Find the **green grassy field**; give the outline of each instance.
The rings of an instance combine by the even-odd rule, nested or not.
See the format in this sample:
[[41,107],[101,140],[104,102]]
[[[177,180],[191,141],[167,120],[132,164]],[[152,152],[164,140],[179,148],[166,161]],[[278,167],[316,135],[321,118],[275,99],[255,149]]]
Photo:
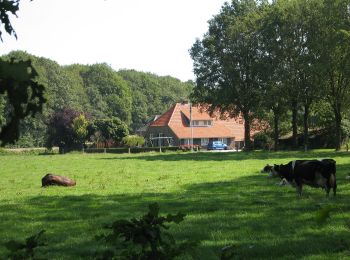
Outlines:
[[[350,155],[346,153],[337,153],[327,150],[306,153],[295,152],[215,153],[186,153],[118,155],[112,154],[23,155],[0,155],[0,259],[4,258],[7,250],[1,245],[11,239],[22,239],[42,229],[47,229],[45,236],[49,246],[40,250],[47,259],[87,259],[96,249],[95,235],[103,232],[102,225],[120,218],[129,218],[144,215],[150,202],[158,202],[162,213],[173,213],[182,212],[187,214],[185,221],[178,225],[172,226],[170,230],[178,240],[187,239],[198,241],[199,245],[196,252],[198,259],[218,259],[223,246],[234,245],[237,259],[344,259],[350,257],[350,182],[345,179],[350,170]],[[297,158],[334,158],[337,162],[338,196],[326,198],[324,190],[305,187],[303,197],[298,199],[294,188],[276,185],[279,179],[269,179],[259,171],[267,163],[284,163]],[[55,187],[41,188],[41,177],[50,172],[67,176],[77,180],[77,186],[72,188]],[[332,204],[331,218],[323,224],[317,224],[315,217],[319,208]]]

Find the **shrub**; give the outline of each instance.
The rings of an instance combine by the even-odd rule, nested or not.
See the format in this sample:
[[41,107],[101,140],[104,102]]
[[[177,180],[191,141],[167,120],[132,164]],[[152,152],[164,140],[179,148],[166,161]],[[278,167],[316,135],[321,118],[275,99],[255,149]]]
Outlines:
[[130,220],[118,220],[105,228],[111,229],[111,233],[98,236],[96,238],[104,241],[112,247],[102,253],[97,259],[142,259],[146,260],[157,259],[172,259],[192,250],[194,246],[194,243],[185,242],[177,244],[173,236],[169,233],[164,231],[170,228],[165,224],[173,222],[178,224],[184,220],[185,215],[181,213],[175,215],[159,216],[159,206],[157,203],[149,204],[149,212],[140,218],[138,219],[134,218]]
[[130,154],[131,150],[130,152],[131,147],[135,147],[142,146],[145,142],[145,141],[144,137],[137,135],[127,135],[129,136],[125,136],[122,140],[123,144],[124,144],[128,147],[128,151]]
[[272,138],[266,133],[262,132],[261,132],[254,134],[254,148],[256,149],[260,149],[269,150],[272,148],[273,142]]
[[201,147],[200,145],[195,145],[196,144],[192,145],[180,145],[179,148],[180,150],[185,151],[191,151],[191,149],[192,147],[194,151],[198,151],[202,148]]
[[33,259],[40,259],[35,257],[35,249],[38,247],[42,246],[46,246],[47,244],[41,241],[42,235],[44,234],[45,230],[41,230],[41,231],[34,235],[27,238],[26,237],[25,243],[13,240],[9,241],[10,242],[5,243],[5,247],[11,252],[8,257],[10,259],[18,260]]
[[9,153],[5,150],[5,149],[0,147],[0,155],[5,155]]

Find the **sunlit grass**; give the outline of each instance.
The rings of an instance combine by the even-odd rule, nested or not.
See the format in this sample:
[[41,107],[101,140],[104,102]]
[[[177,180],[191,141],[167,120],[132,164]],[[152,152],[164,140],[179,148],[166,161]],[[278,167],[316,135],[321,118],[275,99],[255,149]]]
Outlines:
[[[279,258],[294,259],[337,259],[349,257],[350,243],[350,199],[350,182],[344,179],[350,171],[350,158],[348,154],[324,150],[307,153],[296,152],[262,153],[187,153],[118,155],[110,154],[25,155],[0,155],[0,244],[15,238],[24,238],[42,229],[47,229],[46,236],[49,247],[41,249],[47,259],[86,259],[96,251],[97,245],[94,236],[103,231],[102,226],[117,219],[136,217],[145,213],[150,202],[159,202],[162,213],[176,213],[180,211],[187,214],[185,221],[169,230],[179,239],[189,239],[198,241],[199,245],[197,252],[198,259],[218,259],[223,246],[234,245],[237,258],[244,259],[258,258],[263,259]],[[267,163],[285,163],[291,160],[301,158],[327,158],[333,158],[337,161],[338,197],[326,198],[324,190],[305,187],[303,198],[297,198],[294,188],[277,186],[278,179],[269,179],[259,171]],[[77,186],[72,188],[53,187],[41,189],[41,178],[48,172],[71,177],[77,181]],[[327,205],[335,206],[330,219],[320,226],[315,220],[316,211]],[[6,253],[6,249],[0,245],[0,260]]]

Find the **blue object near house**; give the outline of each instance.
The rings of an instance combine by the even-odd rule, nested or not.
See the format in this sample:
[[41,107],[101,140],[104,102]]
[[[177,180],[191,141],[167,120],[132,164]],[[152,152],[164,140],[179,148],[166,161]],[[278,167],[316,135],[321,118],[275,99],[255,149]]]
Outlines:
[[213,142],[209,142],[207,146],[207,150],[226,150],[228,148],[226,144],[220,141],[211,141]]

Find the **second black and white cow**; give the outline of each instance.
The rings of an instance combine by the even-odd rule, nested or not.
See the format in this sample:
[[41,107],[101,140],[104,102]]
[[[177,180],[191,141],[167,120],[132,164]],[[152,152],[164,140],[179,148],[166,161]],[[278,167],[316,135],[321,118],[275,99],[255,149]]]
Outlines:
[[272,169],[273,172],[279,175],[282,179],[286,179],[290,183],[295,186],[299,195],[301,196],[303,183],[313,187],[320,187],[325,189],[328,197],[331,188],[335,197],[336,193],[336,161],[332,159],[324,159],[322,160],[300,160],[292,161],[285,165],[274,165]]

